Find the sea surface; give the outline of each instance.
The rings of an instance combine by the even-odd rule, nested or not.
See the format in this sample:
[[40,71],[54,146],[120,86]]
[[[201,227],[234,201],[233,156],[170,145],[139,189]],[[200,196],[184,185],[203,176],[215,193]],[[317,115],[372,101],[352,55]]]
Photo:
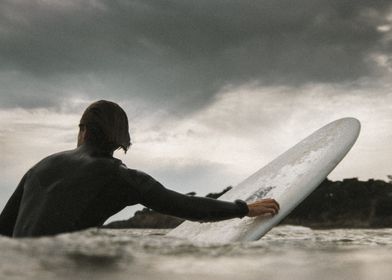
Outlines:
[[134,230],[92,229],[75,233],[42,238],[11,239],[4,237],[0,237],[0,279],[85,279],[89,280],[110,279],[200,279],[205,280],[214,279],[291,279],[311,280],[336,279],[367,279],[371,280],[392,279],[392,229],[351,229],[313,230],[305,227],[281,226],[273,229],[259,241],[238,243],[222,244],[197,243],[182,239],[164,236],[167,230]]

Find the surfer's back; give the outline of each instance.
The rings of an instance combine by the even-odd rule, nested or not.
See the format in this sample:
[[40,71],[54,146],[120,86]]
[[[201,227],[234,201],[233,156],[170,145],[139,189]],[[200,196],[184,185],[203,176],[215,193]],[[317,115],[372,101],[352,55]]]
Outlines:
[[120,202],[115,205],[110,204],[110,200],[105,200],[104,194],[110,193],[110,184],[114,178],[121,162],[110,155],[103,154],[86,144],[77,149],[55,154],[44,159],[28,171],[22,181],[23,193],[14,229],[13,236],[33,236],[55,234],[61,232],[68,232],[102,224],[111,214],[120,209],[104,209],[107,208],[120,208],[124,207]]

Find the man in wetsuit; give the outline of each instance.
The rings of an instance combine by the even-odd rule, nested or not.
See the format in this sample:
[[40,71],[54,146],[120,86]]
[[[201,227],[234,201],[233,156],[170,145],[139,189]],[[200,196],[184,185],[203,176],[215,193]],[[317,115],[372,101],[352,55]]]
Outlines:
[[119,160],[113,157],[113,152],[117,149],[121,148],[126,152],[130,146],[127,114],[116,104],[112,102],[101,100],[90,105],[83,114],[80,122],[77,148],[73,150],[57,153],[43,159],[34,166],[25,174],[0,215],[0,234],[15,237],[21,237],[42,236],[75,231],[100,226],[111,216],[128,206],[140,203],[159,212],[195,221],[216,221],[247,216],[254,216],[266,214],[275,215],[280,207],[274,199],[265,199],[249,204],[239,200],[232,202],[221,201],[209,198],[188,196],[175,192],[164,187],[152,177],[142,172],[128,168]]

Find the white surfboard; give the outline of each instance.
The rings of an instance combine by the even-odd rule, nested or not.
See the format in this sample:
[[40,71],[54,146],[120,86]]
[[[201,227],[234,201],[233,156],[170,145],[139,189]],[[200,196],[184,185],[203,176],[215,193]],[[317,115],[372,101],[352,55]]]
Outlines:
[[344,118],[335,121],[321,128],[258,171],[219,198],[220,200],[233,201],[237,199],[241,199],[249,203],[264,198],[274,198],[280,205],[280,210],[278,214],[272,217],[262,217],[234,219],[211,223],[185,222],[168,233],[169,236],[187,238],[194,241],[219,242],[252,241],[260,238],[284,218],[317,187],[346,155],[358,137],[360,129],[360,122],[353,118]]

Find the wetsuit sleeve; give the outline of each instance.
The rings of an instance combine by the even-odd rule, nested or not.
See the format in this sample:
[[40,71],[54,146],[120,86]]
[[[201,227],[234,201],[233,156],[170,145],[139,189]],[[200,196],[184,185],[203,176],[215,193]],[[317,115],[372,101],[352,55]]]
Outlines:
[[204,222],[209,222],[235,218],[243,218],[249,211],[247,204],[243,201],[239,200],[232,202],[223,201],[210,198],[191,196],[186,195],[167,189],[149,175],[141,172],[128,169],[129,170],[127,176],[136,176],[138,184],[133,187],[137,188],[139,195],[140,203],[147,207],[164,214],[175,216],[189,220]]
[[14,227],[15,225],[19,210],[20,203],[22,198],[24,185],[27,174],[22,178],[22,180],[21,181],[12,195],[8,201],[1,214],[0,215],[0,235],[10,236],[10,238],[13,234]]

